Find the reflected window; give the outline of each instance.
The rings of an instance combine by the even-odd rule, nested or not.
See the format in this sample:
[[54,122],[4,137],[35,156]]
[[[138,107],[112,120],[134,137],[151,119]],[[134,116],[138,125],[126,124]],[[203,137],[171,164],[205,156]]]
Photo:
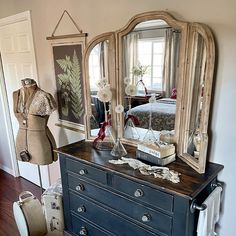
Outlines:
[[98,89],[97,85],[99,80],[104,79],[108,80],[108,41],[103,41],[95,46],[91,52],[89,58],[89,73],[90,87],[92,94],[93,94],[98,91]]
[[163,82],[163,66],[165,47],[165,38],[163,37],[158,37],[160,38],[150,39],[139,39],[138,42],[138,61],[139,61],[141,65],[148,66],[148,68],[147,72],[143,76],[143,80],[147,89],[150,90],[162,91],[163,90],[162,86]]
[[147,93],[160,93],[164,97],[170,97],[173,89],[176,89],[177,85],[179,66],[179,53],[181,38],[181,31],[180,31],[169,26],[162,22],[149,22],[138,24],[132,32],[124,36],[123,41],[123,78],[127,77],[130,78],[132,84],[139,84],[140,80],[144,86],[144,90],[142,87],[138,88],[138,94]]
[[90,54],[89,59],[89,73],[90,87],[91,91],[96,91],[98,90],[97,83],[99,81],[101,77],[100,66],[100,56],[101,48],[100,44],[97,44],[93,49]]

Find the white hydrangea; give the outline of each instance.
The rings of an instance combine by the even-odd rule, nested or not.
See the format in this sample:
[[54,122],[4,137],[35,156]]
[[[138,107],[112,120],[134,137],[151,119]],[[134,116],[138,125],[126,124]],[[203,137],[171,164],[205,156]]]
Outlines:
[[98,88],[102,88],[102,84],[101,80],[98,80],[96,84]]
[[112,97],[112,93],[109,86],[109,88],[104,87],[106,88],[101,89],[97,92],[97,96],[99,100],[99,101],[103,102],[107,102],[111,101]]
[[128,85],[128,83],[129,85],[131,81],[129,77],[125,77],[124,79],[124,83]]
[[110,84],[106,84],[104,87],[104,89],[106,89],[110,90]]
[[96,84],[99,89],[103,89],[105,86],[109,85],[107,79],[103,78],[103,79],[98,80]]
[[124,107],[120,104],[115,107],[115,112],[118,113],[118,114],[123,112],[124,111]]
[[137,93],[137,87],[134,85],[127,85],[125,89],[125,93],[129,96],[135,96]]

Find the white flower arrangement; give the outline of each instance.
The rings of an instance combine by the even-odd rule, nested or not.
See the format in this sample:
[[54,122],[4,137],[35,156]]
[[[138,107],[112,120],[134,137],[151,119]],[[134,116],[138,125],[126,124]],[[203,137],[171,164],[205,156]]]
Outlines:
[[135,96],[137,92],[137,87],[134,85],[127,85],[125,89],[125,93],[129,96]]
[[96,84],[99,89],[101,89],[105,87],[105,86],[109,84],[108,83],[107,79],[103,78],[104,79],[100,79],[97,83],[98,84]]
[[105,89],[110,90],[110,84],[106,84],[103,89]]
[[129,77],[125,77],[124,79],[124,83],[125,85],[126,83],[125,92],[128,96],[135,96],[137,92],[137,86],[129,83],[131,82],[131,81]]
[[97,85],[99,89],[97,93],[98,100],[105,103],[106,102],[107,102],[111,101],[112,97],[112,91],[111,93],[110,83],[109,85],[107,79],[104,78],[104,79],[99,80],[97,83]]
[[115,112],[119,114],[123,112],[124,111],[124,107],[120,104],[115,107]]
[[146,74],[149,67],[148,65],[141,65],[141,63],[139,62],[132,68],[132,72],[134,76],[140,77],[142,78],[144,74]]
[[97,93],[98,100],[102,102],[109,102],[112,98],[112,93],[110,89],[111,88],[102,88],[104,89],[100,89]]
[[124,80],[124,84],[128,84],[126,85],[130,84],[131,81],[129,77],[125,77]]

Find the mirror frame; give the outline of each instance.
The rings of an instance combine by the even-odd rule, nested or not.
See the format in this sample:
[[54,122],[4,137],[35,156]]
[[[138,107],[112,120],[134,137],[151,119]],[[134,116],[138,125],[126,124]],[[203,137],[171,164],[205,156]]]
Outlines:
[[210,108],[213,77],[214,73],[215,57],[215,44],[213,35],[209,28],[206,25],[198,23],[191,23],[189,33],[190,35],[189,40],[189,44],[190,48],[188,58],[189,65],[190,65],[194,57],[194,51],[192,46],[194,38],[194,33],[199,33],[203,38],[204,42],[206,46],[206,63],[204,85],[204,89],[202,105],[202,109],[201,113],[200,120],[199,132],[201,137],[199,158],[197,162],[193,156],[187,153],[189,137],[189,127],[191,116],[191,103],[193,98],[193,94],[191,92],[191,88],[193,85],[194,81],[191,77],[191,70],[190,66],[188,66],[186,74],[186,78],[190,78],[186,82],[184,90],[184,95],[183,118],[180,130],[181,130],[180,138],[179,142],[180,150],[179,157],[199,173],[204,173],[205,171],[207,153],[208,137],[208,125]]
[[[84,88],[85,92],[85,99],[86,103],[85,108],[85,118],[86,130],[85,134],[86,140],[91,141],[92,141],[97,137],[95,136],[91,136],[91,133],[90,118],[92,114],[91,105],[90,90],[89,69],[89,58],[90,54],[93,49],[97,44],[106,40],[110,41],[109,42],[108,51],[108,58],[109,56],[108,65],[108,76],[111,89],[112,93],[111,110],[111,116],[114,117],[112,120],[114,124],[115,128],[116,126],[116,120],[114,115],[115,113],[116,100],[115,89],[115,53],[116,55],[115,46],[115,33],[114,32],[110,32],[99,35],[91,40],[88,44],[85,50],[84,63],[83,62],[85,74]],[[113,133],[115,132],[114,130]]]
[[[177,20],[172,16],[168,13],[163,11],[153,11],[139,14],[131,18],[127,24],[117,32],[117,52],[118,50],[117,59],[117,68],[119,68],[117,76],[118,80],[117,79],[118,95],[118,104],[123,104],[124,91],[122,91],[122,87],[123,79],[122,74],[123,62],[122,64],[123,56],[123,52],[122,41],[123,37],[133,30],[137,24],[145,21],[152,20],[164,20],[168,25],[181,31],[181,40],[179,62],[179,69],[177,89],[178,93],[178,97],[176,103],[175,129],[175,140],[177,152],[178,152],[179,131],[182,101],[182,93],[184,74],[185,74],[187,57],[186,57],[188,29],[188,22],[185,22]],[[131,145],[136,146],[140,142],[133,140],[122,138],[123,142]],[[124,127],[124,122],[122,122],[120,127]],[[123,138],[123,128],[120,131]],[[124,120],[120,118],[121,122]]]
[[[119,30],[112,32],[102,34],[96,37],[89,42],[85,50],[84,65],[85,76],[84,87],[86,96],[85,100],[86,104],[86,140],[93,141],[96,137],[91,135],[89,119],[91,115],[91,105],[89,81],[89,56],[94,46],[105,40],[109,40],[109,53],[108,74],[112,92],[112,107],[111,112],[112,118],[113,134],[115,138],[117,134],[117,119],[123,121],[122,114],[115,114],[115,106],[119,104],[123,104],[123,96],[122,85],[123,81],[122,74],[122,59],[123,55],[122,48],[122,37],[134,29],[135,26],[143,21],[159,19],[166,21],[170,26],[181,30],[182,36],[180,50],[180,65],[177,89],[178,93],[178,98],[176,102],[175,135],[176,150],[179,158],[180,158],[195,170],[200,173],[204,173],[205,169],[208,139],[207,130],[208,132],[208,127],[210,103],[215,60],[215,48],[214,39],[211,31],[206,25],[199,23],[191,23],[177,20],[170,14],[164,11],[154,11],[138,14],[131,18],[126,25]],[[192,96],[190,89],[193,83],[193,78],[190,78],[190,66],[194,55],[191,46],[193,39],[194,32],[198,32],[203,38],[206,45],[206,58],[207,58],[205,74],[205,82],[202,109],[200,121],[200,132],[204,138],[201,142],[199,158],[198,163],[194,158],[194,157],[187,153],[188,137],[188,132],[191,114],[191,106]],[[122,138],[122,142],[135,146],[137,145],[137,141],[133,141]],[[121,132],[123,138],[123,128],[118,132]],[[120,127],[123,127],[123,122]]]

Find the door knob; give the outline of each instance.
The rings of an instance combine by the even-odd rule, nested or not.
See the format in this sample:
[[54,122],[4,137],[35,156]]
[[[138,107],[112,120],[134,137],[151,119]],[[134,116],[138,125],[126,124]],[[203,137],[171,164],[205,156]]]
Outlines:
[[151,215],[147,213],[145,213],[142,217],[142,221],[144,222],[148,222],[151,221]]
[[89,172],[85,169],[81,169],[79,172],[80,175],[84,175],[88,173]]
[[85,206],[81,205],[83,206],[81,206],[76,210],[79,212],[85,212],[86,210]]
[[76,188],[76,191],[84,191],[84,189],[85,189],[83,184],[78,184],[80,185],[76,186],[75,190]]
[[143,191],[141,189],[137,189],[134,194],[135,197],[139,197],[143,196]]
[[79,235],[83,235],[84,236],[88,235],[88,232],[86,228],[85,227],[81,227],[80,232],[79,230]]

